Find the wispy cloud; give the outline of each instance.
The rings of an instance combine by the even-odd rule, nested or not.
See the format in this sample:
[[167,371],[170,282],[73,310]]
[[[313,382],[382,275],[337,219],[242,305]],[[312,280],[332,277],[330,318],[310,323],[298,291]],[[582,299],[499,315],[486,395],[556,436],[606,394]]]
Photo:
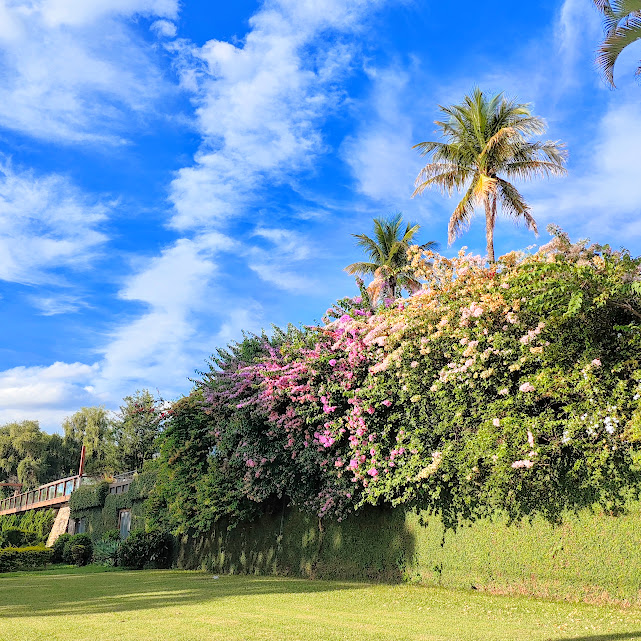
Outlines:
[[110,211],[110,203],[101,203],[83,193],[71,183],[68,178],[55,174],[40,176],[30,171],[15,169],[8,159],[0,159],[0,280],[30,284],[59,281],[61,275],[54,273],[61,268],[75,268],[87,265],[106,238],[99,227]]
[[62,314],[74,313],[83,308],[87,307],[87,303],[78,296],[61,294],[60,295],[42,296],[34,296],[30,298],[33,305],[40,310],[40,314],[47,316],[52,316]]
[[[240,47],[225,41],[211,40],[201,47],[183,43],[180,49],[183,86],[193,91],[198,126],[203,141],[192,165],[181,169],[172,183],[171,200],[176,210],[172,225],[181,230],[198,229],[241,214],[249,203],[258,197],[266,179],[288,182],[302,171],[311,170],[314,157],[324,148],[320,127],[323,118],[340,104],[342,94],[335,83],[349,70],[357,44],[341,40],[342,33],[358,28],[364,13],[381,2],[331,0],[322,4],[308,0],[274,0],[266,3],[250,20],[250,29]],[[334,38],[319,38],[332,31]]]
[[149,108],[153,101],[167,89],[151,49],[127,24],[127,20],[137,15],[149,17],[175,18],[178,10],[178,0],[0,0],[0,74],[3,80],[0,90],[0,126],[39,138],[65,142],[96,141],[120,143],[130,125],[125,118]]
[[410,148],[418,141],[414,139],[412,113],[408,106],[410,76],[407,71],[395,67],[387,69],[369,69],[368,74],[372,83],[372,92],[358,109],[359,119],[363,124],[355,134],[346,138],[342,148],[342,156],[351,169],[359,192],[390,207],[398,207],[400,203],[406,204],[411,195],[413,182],[419,167],[418,154]]

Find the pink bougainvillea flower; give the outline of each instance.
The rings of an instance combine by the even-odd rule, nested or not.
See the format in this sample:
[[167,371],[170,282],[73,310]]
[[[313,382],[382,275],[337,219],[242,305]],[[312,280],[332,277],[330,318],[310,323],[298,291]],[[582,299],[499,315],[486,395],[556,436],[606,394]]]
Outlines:
[[493,424],[495,427],[499,427],[500,425],[500,419],[498,418],[494,418],[493,420]]
[[337,360],[335,359],[330,359],[329,361],[329,365],[333,367],[337,364]]
[[383,402],[381,403],[387,407],[390,407],[392,403],[391,401],[386,399],[386,400],[381,401]]
[[372,477],[376,477],[378,474],[378,472],[376,468],[372,468],[367,471],[367,474]]
[[601,365],[601,360],[599,359],[593,359],[591,363],[594,367],[600,367]]
[[526,382],[520,385],[519,390],[519,391],[527,393],[527,392],[531,392],[535,390],[534,386],[529,382],[526,381]]
[[512,463],[511,466],[512,468],[517,469],[523,468],[527,469],[531,468],[534,464],[532,461],[525,459],[527,460],[519,460]]

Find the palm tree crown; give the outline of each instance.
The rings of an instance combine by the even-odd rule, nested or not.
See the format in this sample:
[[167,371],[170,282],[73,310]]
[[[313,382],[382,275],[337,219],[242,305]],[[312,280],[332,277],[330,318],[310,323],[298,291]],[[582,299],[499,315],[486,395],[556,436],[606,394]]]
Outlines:
[[465,190],[465,194],[450,218],[448,229],[448,243],[452,243],[457,236],[469,226],[476,206],[483,204],[485,211],[488,260],[494,261],[493,237],[498,204],[505,216],[524,220],[527,227],[537,233],[536,223],[524,198],[509,180],[564,174],[566,153],[559,141],[531,142],[526,138],[545,132],[545,124],[543,120],[531,114],[529,105],[516,103],[499,94],[489,98],[478,88],[465,98],[462,104],[439,108],[448,118],[436,122],[444,137],[445,142],[422,142],[414,146],[424,156],[431,155],[431,162],[423,168],[416,179],[414,195],[421,194],[428,188],[436,186],[449,196],[455,190]]
[[[605,37],[598,50],[597,63],[602,69],[607,80],[611,86],[615,87],[613,76],[614,66],[621,51],[634,41],[641,39],[641,0],[594,0],[595,5],[604,14],[604,21]],[[641,77],[641,65],[637,68],[636,75]]]
[[[420,229],[420,225],[407,223],[403,232],[403,222],[401,212],[387,218],[374,218],[374,234],[373,238],[364,234],[352,234],[357,240],[357,244],[368,254],[370,262],[357,262],[349,265],[345,268],[346,272],[352,275],[372,275],[375,279],[368,288],[373,303],[380,298],[390,297],[394,298],[399,297],[403,289],[413,292],[421,288],[420,282],[413,277],[407,254],[407,250],[412,239]],[[428,248],[433,247],[437,244],[431,241],[421,247]]]

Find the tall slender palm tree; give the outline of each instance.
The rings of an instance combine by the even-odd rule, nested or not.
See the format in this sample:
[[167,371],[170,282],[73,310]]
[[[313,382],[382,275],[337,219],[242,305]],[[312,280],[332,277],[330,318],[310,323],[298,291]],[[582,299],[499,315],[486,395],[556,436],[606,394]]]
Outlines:
[[[601,68],[609,84],[614,87],[614,80],[613,76],[614,66],[621,51],[634,41],[641,39],[641,0],[594,0],[594,4],[604,15],[603,25],[604,23],[605,36],[597,52],[597,63]],[[637,68],[636,75],[641,77],[641,65]]]
[[498,205],[504,215],[525,222],[527,228],[537,233],[536,223],[525,200],[510,180],[565,174],[564,164],[567,155],[561,142],[529,142],[527,137],[545,132],[545,124],[543,120],[531,114],[529,105],[516,103],[500,94],[488,98],[478,87],[472,94],[465,97],[462,104],[439,108],[448,117],[443,121],[435,121],[444,136],[445,142],[421,142],[414,146],[424,156],[431,155],[431,162],[423,168],[416,179],[414,195],[421,194],[428,188],[435,186],[447,195],[465,189],[465,194],[450,218],[448,229],[448,240],[450,244],[469,226],[476,207],[483,204],[485,211],[488,261],[494,262],[494,234]]
[[[374,237],[363,234],[352,234],[357,239],[357,243],[369,256],[370,262],[357,262],[349,265],[345,268],[346,272],[352,275],[372,275],[375,279],[368,288],[373,303],[380,298],[390,297],[395,298],[401,295],[403,289],[413,293],[422,287],[420,283],[414,276],[407,255],[407,250],[412,239],[420,229],[420,225],[407,223],[403,232],[402,212],[386,218],[374,218]],[[436,248],[436,242],[431,241],[420,246],[425,249]]]

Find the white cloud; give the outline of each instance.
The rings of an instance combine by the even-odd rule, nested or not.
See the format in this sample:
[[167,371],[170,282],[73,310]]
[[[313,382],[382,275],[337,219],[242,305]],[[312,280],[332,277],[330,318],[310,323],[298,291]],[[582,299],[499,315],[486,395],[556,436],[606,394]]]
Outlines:
[[[340,32],[357,28],[365,10],[374,8],[379,2],[333,0],[323,3],[306,0],[275,0],[266,3],[250,20],[251,29],[241,46],[213,39],[200,48],[183,44],[181,70],[183,86],[194,92],[198,128],[204,140],[193,165],[180,170],[172,184],[171,199],[176,211],[172,224],[180,229],[193,229],[220,222],[230,216],[240,214],[249,201],[258,197],[264,178],[286,182],[302,170],[309,170],[314,156],[322,150],[323,143],[319,125],[324,115],[337,108],[341,97],[333,83],[349,70],[355,47],[340,42]],[[329,31],[339,37],[318,39]]]
[[58,27],[62,25],[71,25],[75,26],[90,24],[112,16],[119,16],[130,17],[137,14],[151,16],[161,16],[171,18],[176,18],[178,11],[178,0],[41,0],[34,2],[28,3],[23,2],[14,3],[13,6],[26,9],[27,5],[31,9],[23,11],[28,15],[40,14],[46,24],[51,27]]
[[[565,0],[561,8],[556,26],[556,38],[560,56],[556,66],[558,71],[552,78],[556,83],[560,83],[564,89],[578,85],[591,75],[593,84],[596,79],[595,68],[595,51],[602,34],[599,15],[593,4],[584,0]],[[581,71],[580,66],[592,70],[592,75]]]
[[410,199],[413,188],[413,182],[420,167],[419,155],[410,147],[418,141],[414,139],[412,121],[407,106],[409,74],[397,69],[378,70],[370,68],[368,74],[373,84],[372,93],[361,107],[365,112],[360,119],[364,124],[353,136],[347,137],[342,147],[342,156],[350,167],[356,180],[356,187],[359,192],[375,200],[382,201],[389,206],[397,207]]
[[30,284],[54,280],[51,270],[62,267],[80,267],[86,265],[106,238],[97,228],[109,212],[109,206],[92,200],[82,193],[66,178],[55,174],[37,177],[33,172],[15,170],[9,161],[0,161],[0,279]]
[[136,14],[151,17],[174,18],[177,12],[177,0],[0,0],[0,74],[3,79],[0,89],[0,126],[41,138],[66,142],[93,141],[122,142],[122,134],[131,124],[132,114],[148,109],[154,99],[166,90],[161,74],[155,65],[150,46],[144,43],[126,23]]
[[63,419],[82,405],[97,404],[97,399],[85,389],[87,384],[96,374],[99,365],[57,362],[49,366],[17,367],[0,372],[0,424],[16,420],[34,419],[40,421],[42,426],[51,431],[58,427]]
[[35,296],[31,298],[31,302],[35,307],[39,309],[41,314],[45,316],[50,316],[62,314],[74,313],[87,305],[80,297],[71,295],[63,295],[41,296]]
[[608,110],[599,122],[594,135],[590,137],[590,143],[579,154],[577,160],[571,167],[567,178],[551,183],[549,187],[538,185],[535,191],[530,188],[535,216],[543,221],[556,222],[578,233],[588,234],[598,241],[606,237],[618,237],[627,241],[641,237],[641,182],[638,175],[638,157],[641,146],[641,130],[638,125],[641,120],[641,106],[637,100],[621,102],[622,94],[615,94]]
[[157,34],[165,37],[172,38],[176,36],[177,30],[175,23],[167,20],[157,20],[151,25],[150,29]]
[[218,269],[214,259],[217,252],[234,248],[234,242],[219,234],[211,234],[196,241],[182,238],[151,261],[149,265],[131,278],[120,293],[120,298],[145,304],[149,308],[142,316],[115,329],[110,338],[101,350],[102,356],[100,374],[93,383],[98,394],[109,398],[126,393],[137,386],[153,385],[168,393],[184,390],[188,375],[192,375],[194,366],[206,357],[205,350],[212,348],[203,344],[203,334],[198,325],[196,313],[211,308],[212,279]]
[[248,299],[244,303],[244,307],[232,309],[228,312],[217,333],[214,337],[213,344],[217,346],[223,346],[235,340],[242,340],[243,332],[252,333],[261,333],[263,313],[260,305]]

